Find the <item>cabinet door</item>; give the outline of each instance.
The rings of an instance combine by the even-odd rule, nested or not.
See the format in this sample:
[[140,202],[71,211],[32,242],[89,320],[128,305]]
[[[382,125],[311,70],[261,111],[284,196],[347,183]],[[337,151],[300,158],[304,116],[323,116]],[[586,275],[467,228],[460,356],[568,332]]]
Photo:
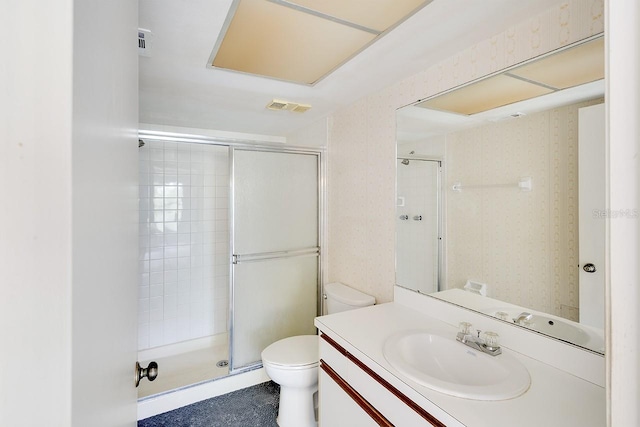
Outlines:
[[377,427],[380,425],[368,415],[326,372],[321,369],[319,379],[319,406],[320,410],[319,415],[319,427]]

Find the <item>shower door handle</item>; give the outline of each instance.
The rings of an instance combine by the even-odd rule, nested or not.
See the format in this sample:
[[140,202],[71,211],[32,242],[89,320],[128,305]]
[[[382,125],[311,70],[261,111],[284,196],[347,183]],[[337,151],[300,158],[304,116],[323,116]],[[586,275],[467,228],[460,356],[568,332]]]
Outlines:
[[154,381],[158,375],[158,364],[152,360],[146,368],[142,368],[138,361],[136,362],[135,375],[135,386],[138,387],[141,379],[145,377],[150,381]]

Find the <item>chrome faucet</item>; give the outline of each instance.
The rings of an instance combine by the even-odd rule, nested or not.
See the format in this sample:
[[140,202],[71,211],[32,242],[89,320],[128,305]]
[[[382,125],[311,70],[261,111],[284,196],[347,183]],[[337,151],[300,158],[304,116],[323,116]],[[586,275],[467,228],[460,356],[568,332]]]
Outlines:
[[532,319],[533,315],[531,313],[525,312],[523,312],[515,318],[513,318],[513,322],[517,324],[521,324],[522,321],[526,321],[528,322]]
[[484,335],[484,339],[480,338],[481,331],[477,329],[477,334],[475,335],[471,333],[471,324],[467,322],[460,322],[460,332],[457,333],[456,340],[472,348],[490,355],[495,356],[501,354],[501,349],[498,343],[498,333],[487,331]]

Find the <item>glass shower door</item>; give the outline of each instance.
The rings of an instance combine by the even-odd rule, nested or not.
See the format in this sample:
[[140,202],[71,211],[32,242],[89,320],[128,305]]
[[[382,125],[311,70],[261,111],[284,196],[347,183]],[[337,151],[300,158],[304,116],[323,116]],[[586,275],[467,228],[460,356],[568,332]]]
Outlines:
[[234,148],[232,154],[232,272],[230,366],[232,372],[254,368],[260,364],[262,350],[273,342],[289,336],[315,333],[313,319],[317,314],[319,209],[318,178],[319,154],[313,153],[262,151],[252,149]]
[[398,197],[396,212],[396,283],[401,286],[416,290],[426,294],[432,293],[439,290],[441,251],[440,228],[440,180],[441,166],[439,161],[418,159],[397,159],[397,193]]

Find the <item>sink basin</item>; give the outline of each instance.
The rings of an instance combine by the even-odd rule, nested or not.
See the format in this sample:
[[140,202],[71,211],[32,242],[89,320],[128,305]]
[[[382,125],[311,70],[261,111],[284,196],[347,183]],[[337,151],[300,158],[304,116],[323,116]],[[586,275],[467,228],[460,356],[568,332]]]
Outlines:
[[507,354],[492,356],[473,349],[445,335],[428,331],[403,331],[387,339],[384,345],[383,354],[389,364],[404,376],[419,384],[442,393],[458,397],[477,400],[502,400],[514,398],[524,393],[530,387],[530,377],[526,368],[515,358]]

